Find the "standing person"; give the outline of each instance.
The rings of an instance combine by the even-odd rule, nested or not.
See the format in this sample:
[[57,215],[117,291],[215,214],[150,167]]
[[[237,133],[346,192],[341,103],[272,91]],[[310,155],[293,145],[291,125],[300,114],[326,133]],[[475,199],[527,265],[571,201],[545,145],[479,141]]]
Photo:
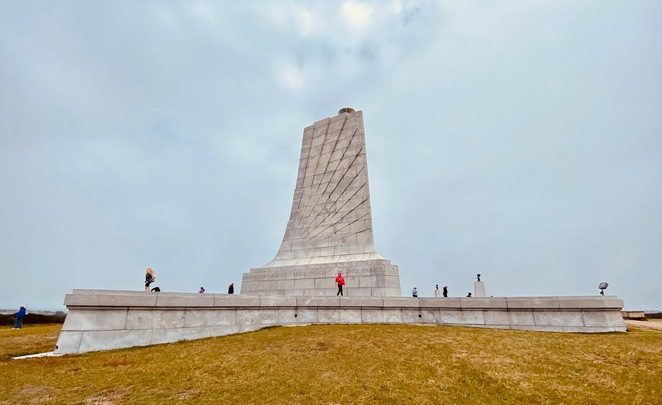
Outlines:
[[150,267],[147,267],[145,277],[145,291],[148,292],[150,291],[150,284],[151,284],[156,281],[154,280],[156,279],[154,270]]
[[439,298],[440,296],[440,292],[438,284],[436,284],[434,292],[434,296],[435,298]]
[[234,283],[231,283],[228,288],[228,294],[234,294]]
[[343,287],[345,284],[345,280],[341,272],[338,272],[338,274],[335,280],[336,283],[338,287],[338,290],[337,295],[343,296]]
[[448,297],[448,288],[449,287],[445,286],[443,288],[443,297],[446,297],[444,298]]
[[206,290],[205,289],[203,286],[201,286],[199,292],[200,294],[204,294]]
[[413,287],[412,293],[412,297],[417,298],[418,296],[418,292],[416,287]]
[[23,324],[23,320],[27,314],[27,309],[23,306],[21,306],[19,310],[19,311],[14,314],[16,317],[15,327],[12,329],[21,329]]

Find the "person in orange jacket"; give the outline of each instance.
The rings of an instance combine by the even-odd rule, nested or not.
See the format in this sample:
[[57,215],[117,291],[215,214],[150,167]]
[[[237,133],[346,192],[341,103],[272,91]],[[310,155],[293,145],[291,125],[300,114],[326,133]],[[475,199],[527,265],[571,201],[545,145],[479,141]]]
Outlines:
[[343,277],[341,272],[338,272],[338,274],[335,280],[336,283],[338,287],[337,297],[338,295],[342,296],[343,294],[343,286],[345,285],[345,281]]

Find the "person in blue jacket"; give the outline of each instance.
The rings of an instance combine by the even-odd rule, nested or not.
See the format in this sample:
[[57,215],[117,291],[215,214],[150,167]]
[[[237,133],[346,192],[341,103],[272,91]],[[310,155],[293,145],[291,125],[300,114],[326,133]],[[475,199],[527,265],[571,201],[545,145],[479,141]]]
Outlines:
[[22,328],[23,320],[27,313],[25,306],[21,306],[18,312],[15,313],[16,319],[15,327],[12,329],[20,329]]

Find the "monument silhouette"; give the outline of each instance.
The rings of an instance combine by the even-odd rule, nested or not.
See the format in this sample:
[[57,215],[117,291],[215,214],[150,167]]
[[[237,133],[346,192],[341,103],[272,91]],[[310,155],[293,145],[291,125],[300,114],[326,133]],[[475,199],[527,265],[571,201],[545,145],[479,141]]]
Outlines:
[[262,295],[314,296],[336,295],[335,277],[338,272],[342,272],[346,280],[346,296],[400,296],[399,268],[378,254],[374,248],[373,231],[363,119],[363,113],[350,108],[342,108],[336,116],[322,119],[304,129],[297,181],[289,221],[278,252],[272,261],[243,275],[241,294]]

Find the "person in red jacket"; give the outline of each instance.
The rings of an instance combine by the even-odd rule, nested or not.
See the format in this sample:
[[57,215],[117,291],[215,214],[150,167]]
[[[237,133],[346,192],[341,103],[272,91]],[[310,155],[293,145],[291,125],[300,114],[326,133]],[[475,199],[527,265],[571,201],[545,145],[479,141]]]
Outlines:
[[345,281],[343,277],[341,272],[338,272],[338,274],[335,280],[336,283],[338,287],[337,297],[338,295],[342,296],[343,294],[343,286],[345,285]]

